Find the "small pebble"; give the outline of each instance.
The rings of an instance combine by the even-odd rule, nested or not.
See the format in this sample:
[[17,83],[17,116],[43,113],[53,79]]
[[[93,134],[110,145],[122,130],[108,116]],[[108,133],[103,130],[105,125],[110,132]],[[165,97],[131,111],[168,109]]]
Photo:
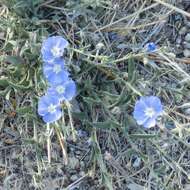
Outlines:
[[181,44],[182,39],[179,37],[176,39],[176,43],[178,44]]
[[80,155],[81,153],[81,151],[77,151],[79,150],[75,151],[76,156],[77,155]]
[[140,166],[141,162],[141,158],[137,157],[136,158],[133,164],[133,168],[134,166],[135,168]]
[[179,30],[179,34],[182,35],[186,34],[187,30],[187,28],[185,27],[183,27]]
[[78,159],[74,157],[70,157],[69,160],[69,166],[72,170],[73,169],[79,168],[80,164]]
[[190,33],[186,33],[188,34],[185,36],[185,41],[190,42]]
[[186,24],[185,25],[188,27],[190,27],[190,22],[188,21],[184,23]]
[[120,107],[117,106],[115,107],[111,110],[112,113],[117,115],[120,114],[121,114],[121,110]]
[[186,115],[190,115],[190,108],[188,108],[184,111]]
[[184,56],[188,58],[190,57],[190,50],[186,49],[183,51]]
[[81,161],[80,164],[81,168],[84,168],[85,166],[85,165],[84,161]]
[[70,178],[70,179],[72,182],[77,180],[78,178],[78,176],[76,175],[72,175]]
[[184,42],[184,47],[188,49],[190,49],[190,42]]
[[85,172],[84,171],[80,171],[79,174],[81,177],[85,176]]

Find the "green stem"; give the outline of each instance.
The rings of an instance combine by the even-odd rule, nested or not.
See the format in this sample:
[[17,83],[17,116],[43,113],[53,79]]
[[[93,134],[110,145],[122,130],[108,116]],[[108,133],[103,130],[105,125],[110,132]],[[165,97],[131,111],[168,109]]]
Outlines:
[[47,123],[47,147],[48,159],[48,163],[51,163],[51,146],[50,133],[50,125],[51,124]]
[[74,128],[73,120],[71,110],[71,104],[68,102],[66,102],[66,104],[68,111],[69,118],[71,129],[73,140],[75,143],[76,141],[76,132]]

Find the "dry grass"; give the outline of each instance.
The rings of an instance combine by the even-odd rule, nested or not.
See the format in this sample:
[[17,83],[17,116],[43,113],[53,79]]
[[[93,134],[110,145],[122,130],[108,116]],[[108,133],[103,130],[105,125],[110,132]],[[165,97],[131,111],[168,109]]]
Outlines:
[[[190,189],[189,175],[190,171],[189,118],[189,69],[190,60],[182,56],[183,47],[176,47],[175,40],[180,36],[182,41],[184,36],[179,35],[179,30],[188,20],[189,13],[185,9],[188,2],[167,1],[156,0],[152,1],[138,0],[111,0],[101,1],[81,0],[77,3],[73,0],[68,1],[42,0],[27,1],[15,0],[9,0],[2,3],[0,11],[0,114],[0,189],[36,190],[77,189],[99,189],[138,190],[142,189],[155,190],[186,190]],[[36,112],[37,99],[44,93],[46,85],[42,76],[41,67],[40,49],[42,40],[49,35],[61,34],[70,42],[70,47],[65,54],[67,65],[78,86],[78,95],[73,102],[71,113],[67,111],[65,104],[64,119],[52,126],[53,132],[51,139],[51,164],[48,164],[46,144],[47,137],[46,126],[40,119]],[[135,102],[140,95],[156,95],[161,98],[165,108],[165,115],[158,121],[158,125],[154,129],[146,130],[137,125],[131,116]],[[158,50],[151,54],[147,54],[144,47],[148,41],[154,41],[158,46]],[[74,127],[77,133],[76,143],[72,141],[72,135],[70,115],[72,115]]]

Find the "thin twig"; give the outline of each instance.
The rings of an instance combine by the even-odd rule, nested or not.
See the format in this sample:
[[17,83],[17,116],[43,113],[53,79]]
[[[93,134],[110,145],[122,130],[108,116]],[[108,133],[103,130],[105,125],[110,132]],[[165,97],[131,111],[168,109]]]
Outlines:
[[51,124],[47,123],[47,145],[48,159],[48,163],[51,163],[51,146],[50,133],[50,125]]
[[66,189],[71,190],[75,188],[83,179],[89,176],[89,173],[85,174],[85,175],[81,177],[77,180],[68,186],[67,187]]
[[69,118],[71,129],[72,134],[73,138],[73,141],[76,142],[76,131],[75,131],[73,122],[71,110],[71,106],[69,102],[66,102],[66,105],[68,110]]
[[65,143],[64,137],[62,133],[58,128],[57,124],[56,123],[56,128],[55,126],[57,136],[61,147],[64,160],[65,165],[69,164],[68,163],[68,158],[65,146],[65,145],[64,141]]
[[154,3],[156,4],[153,4],[150,6],[143,9],[141,9],[132,14],[118,20],[109,24],[102,27],[95,31],[96,32],[97,32],[106,28],[108,28],[120,22],[128,19],[133,17],[137,14],[139,14],[152,8],[157,6],[158,4],[159,3]]
[[175,11],[184,15],[188,17],[190,17],[190,13],[187,12],[183,10],[168,3],[164,2],[161,0],[153,0],[160,4],[164,5],[166,7]]

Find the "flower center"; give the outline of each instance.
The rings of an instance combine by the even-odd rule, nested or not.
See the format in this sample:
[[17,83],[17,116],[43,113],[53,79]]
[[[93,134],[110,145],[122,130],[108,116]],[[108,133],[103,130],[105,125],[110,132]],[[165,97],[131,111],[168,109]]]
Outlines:
[[51,103],[48,107],[48,112],[50,113],[54,113],[56,110],[56,106],[52,104]]
[[145,110],[145,115],[148,117],[152,118],[155,114],[155,110],[151,107],[147,108]]
[[64,93],[65,89],[63,86],[57,86],[56,89],[56,91],[60,94]]
[[54,57],[61,57],[63,53],[61,49],[59,47],[55,46],[51,49],[51,53],[52,53]]
[[55,64],[53,68],[53,72],[55,72],[57,74],[62,70],[61,65]]

